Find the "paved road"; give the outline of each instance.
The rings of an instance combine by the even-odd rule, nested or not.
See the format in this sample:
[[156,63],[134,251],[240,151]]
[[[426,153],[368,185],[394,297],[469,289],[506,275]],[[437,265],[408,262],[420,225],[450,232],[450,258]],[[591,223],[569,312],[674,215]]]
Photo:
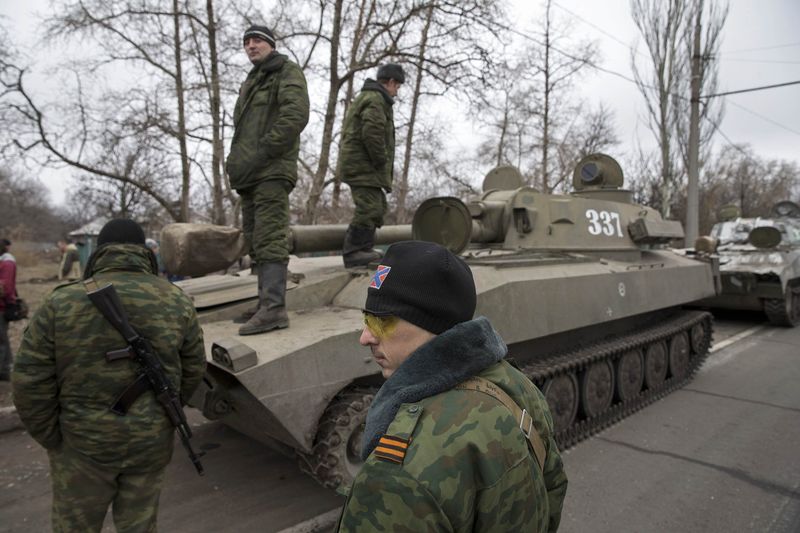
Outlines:
[[[671,531],[692,532],[800,532],[800,356],[800,327],[791,330],[765,327],[756,333],[711,355],[691,384],[567,452],[565,457],[570,483],[561,532]],[[732,332],[723,324],[716,337]]]
[[[562,531],[770,531],[800,531],[800,466],[795,449],[800,439],[800,330],[766,329],[738,341],[736,335],[759,325],[752,321],[724,320],[717,322],[714,342],[737,341],[712,355],[695,380],[686,387],[565,453],[571,481]],[[159,516],[160,530],[180,533],[201,531],[276,532],[339,507],[341,499],[301,474],[293,462],[218,423],[206,422],[196,412],[189,415],[195,426],[195,442],[209,451],[204,459],[209,474],[198,479],[179,445],[168,473]],[[49,526],[49,481],[45,453],[21,430],[0,432],[0,532],[46,531]]]

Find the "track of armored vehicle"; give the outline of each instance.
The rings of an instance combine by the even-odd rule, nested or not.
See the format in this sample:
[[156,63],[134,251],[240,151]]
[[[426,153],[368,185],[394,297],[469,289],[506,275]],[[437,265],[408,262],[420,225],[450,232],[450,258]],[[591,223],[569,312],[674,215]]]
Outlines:
[[[622,171],[613,159],[598,154],[582,161],[574,175],[575,193],[568,195],[543,194],[522,185],[518,172],[509,168],[494,169],[484,181],[484,194],[468,203],[449,197],[426,200],[415,213],[413,227],[383,228],[385,241],[414,238],[439,242],[460,255],[472,269],[478,293],[477,315],[487,316],[509,347],[509,358],[539,386],[550,404],[560,447],[567,448],[685,384],[702,364],[712,341],[712,318],[708,312],[684,309],[684,305],[716,294],[719,274],[713,256],[679,254],[668,248],[669,241],[684,236],[679,223],[662,219],[654,210],[631,202],[630,192],[622,189]],[[211,419],[217,419],[258,440],[299,458],[301,468],[329,488],[350,482],[360,467],[361,438],[367,410],[383,380],[368,351],[357,344],[363,324],[361,310],[373,269],[343,269],[340,257],[292,257],[289,267],[293,275],[287,295],[291,327],[266,334],[239,338],[229,319],[251,304],[256,289],[252,276],[221,276],[192,280],[184,286],[199,307],[210,359],[203,385],[190,402]],[[341,246],[344,227],[294,228],[295,250],[334,250]]]

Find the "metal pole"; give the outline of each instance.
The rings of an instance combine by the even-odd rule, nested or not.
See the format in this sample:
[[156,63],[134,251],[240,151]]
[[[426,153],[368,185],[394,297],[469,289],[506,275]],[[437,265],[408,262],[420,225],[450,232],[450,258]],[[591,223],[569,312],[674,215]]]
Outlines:
[[699,232],[699,111],[700,93],[703,74],[701,60],[701,19],[703,7],[703,0],[697,0],[695,22],[691,69],[691,98],[688,149],[688,180],[686,218],[686,228],[685,247],[693,247]]

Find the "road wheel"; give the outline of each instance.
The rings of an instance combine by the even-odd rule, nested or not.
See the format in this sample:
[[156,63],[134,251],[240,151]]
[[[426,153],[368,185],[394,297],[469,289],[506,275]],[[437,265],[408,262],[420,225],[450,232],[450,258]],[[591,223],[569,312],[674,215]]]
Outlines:
[[333,399],[321,417],[312,453],[300,457],[300,468],[313,477],[325,487],[334,489],[343,484],[349,486],[363,463],[360,453],[367,412],[375,394],[375,388],[344,389]]
[[645,383],[648,389],[652,389],[661,384],[665,379],[668,367],[667,349],[665,341],[659,341],[648,346],[645,353]]
[[692,355],[698,355],[705,351],[706,347],[705,345],[706,333],[705,327],[703,321],[694,325],[690,330],[690,340],[692,352]]
[[671,375],[679,379],[683,378],[688,374],[690,354],[689,339],[687,333],[683,332],[679,332],[672,337],[669,344],[669,364]]
[[616,385],[616,391],[618,399],[622,401],[627,401],[635,397],[641,391],[644,379],[644,366],[642,354],[640,350],[632,350],[623,354],[617,362],[615,379]]
[[609,361],[601,361],[593,364],[586,369],[583,373],[581,381],[581,404],[584,415],[588,418],[595,417],[607,409],[611,404],[614,392],[614,373],[611,365]]
[[573,423],[577,414],[578,406],[578,387],[576,377],[572,374],[564,374],[550,379],[545,383],[542,391],[550,408],[553,419],[556,432],[566,429]]
[[790,327],[794,327],[800,324],[800,287],[787,287],[784,299],[770,299],[764,300],[764,310],[769,320],[773,325]]

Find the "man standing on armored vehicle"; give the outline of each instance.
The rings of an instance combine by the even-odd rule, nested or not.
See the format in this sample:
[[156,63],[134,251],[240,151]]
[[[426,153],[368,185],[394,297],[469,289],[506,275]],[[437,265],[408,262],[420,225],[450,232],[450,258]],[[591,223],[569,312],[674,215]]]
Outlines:
[[386,380],[376,395],[367,415],[362,453],[365,462],[354,481],[338,527],[339,532],[395,531],[554,532],[558,527],[568,482],[553,434],[553,422],[545,398],[532,382],[505,360],[507,347],[485,317],[472,319],[476,304],[476,289],[470,269],[462,260],[436,243],[407,241],[391,245],[370,282],[364,311],[366,324],[359,343],[369,347]]
[[241,197],[243,230],[258,277],[258,308],[239,331],[242,336],[288,327],[289,322],[285,307],[286,278],[289,255],[289,194],[296,184],[300,136],[309,119],[309,101],[305,77],[300,67],[275,50],[275,37],[267,26],[253,25],[243,35],[244,49],[253,66],[241,87],[234,111],[234,133],[226,166],[231,185]]
[[[116,219],[107,223],[98,234],[97,247],[87,263],[84,281],[62,284],[48,295],[27,326],[12,374],[13,395],[18,414],[32,437],[48,451],[52,484],[52,525],[55,532],[100,531],[110,505],[117,531],[155,531],[159,497],[167,464],[172,456],[174,437],[173,420],[163,401],[169,395],[178,411],[200,383],[206,366],[203,339],[193,303],[179,288],[157,275],[155,256],[146,248],[143,229],[132,220]],[[118,295],[119,315],[128,318],[137,335],[123,337],[93,301],[90,286],[97,285]],[[143,338],[158,361],[160,375],[171,385],[157,393],[142,380],[145,371],[134,353]]]
[[373,249],[376,228],[382,227],[387,207],[385,191],[391,192],[393,177],[395,142],[393,114],[392,107],[400,86],[405,82],[405,75],[401,66],[396,64],[384,64],[377,71],[377,81],[367,78],[360,93],[351,104],[344,122],[339,159],[339,166],[343,182],[349,185],[355,206],[354,216],[347,230],[343,247],[343,260],[346,268],[363,266],[381,257],[381,253]]

